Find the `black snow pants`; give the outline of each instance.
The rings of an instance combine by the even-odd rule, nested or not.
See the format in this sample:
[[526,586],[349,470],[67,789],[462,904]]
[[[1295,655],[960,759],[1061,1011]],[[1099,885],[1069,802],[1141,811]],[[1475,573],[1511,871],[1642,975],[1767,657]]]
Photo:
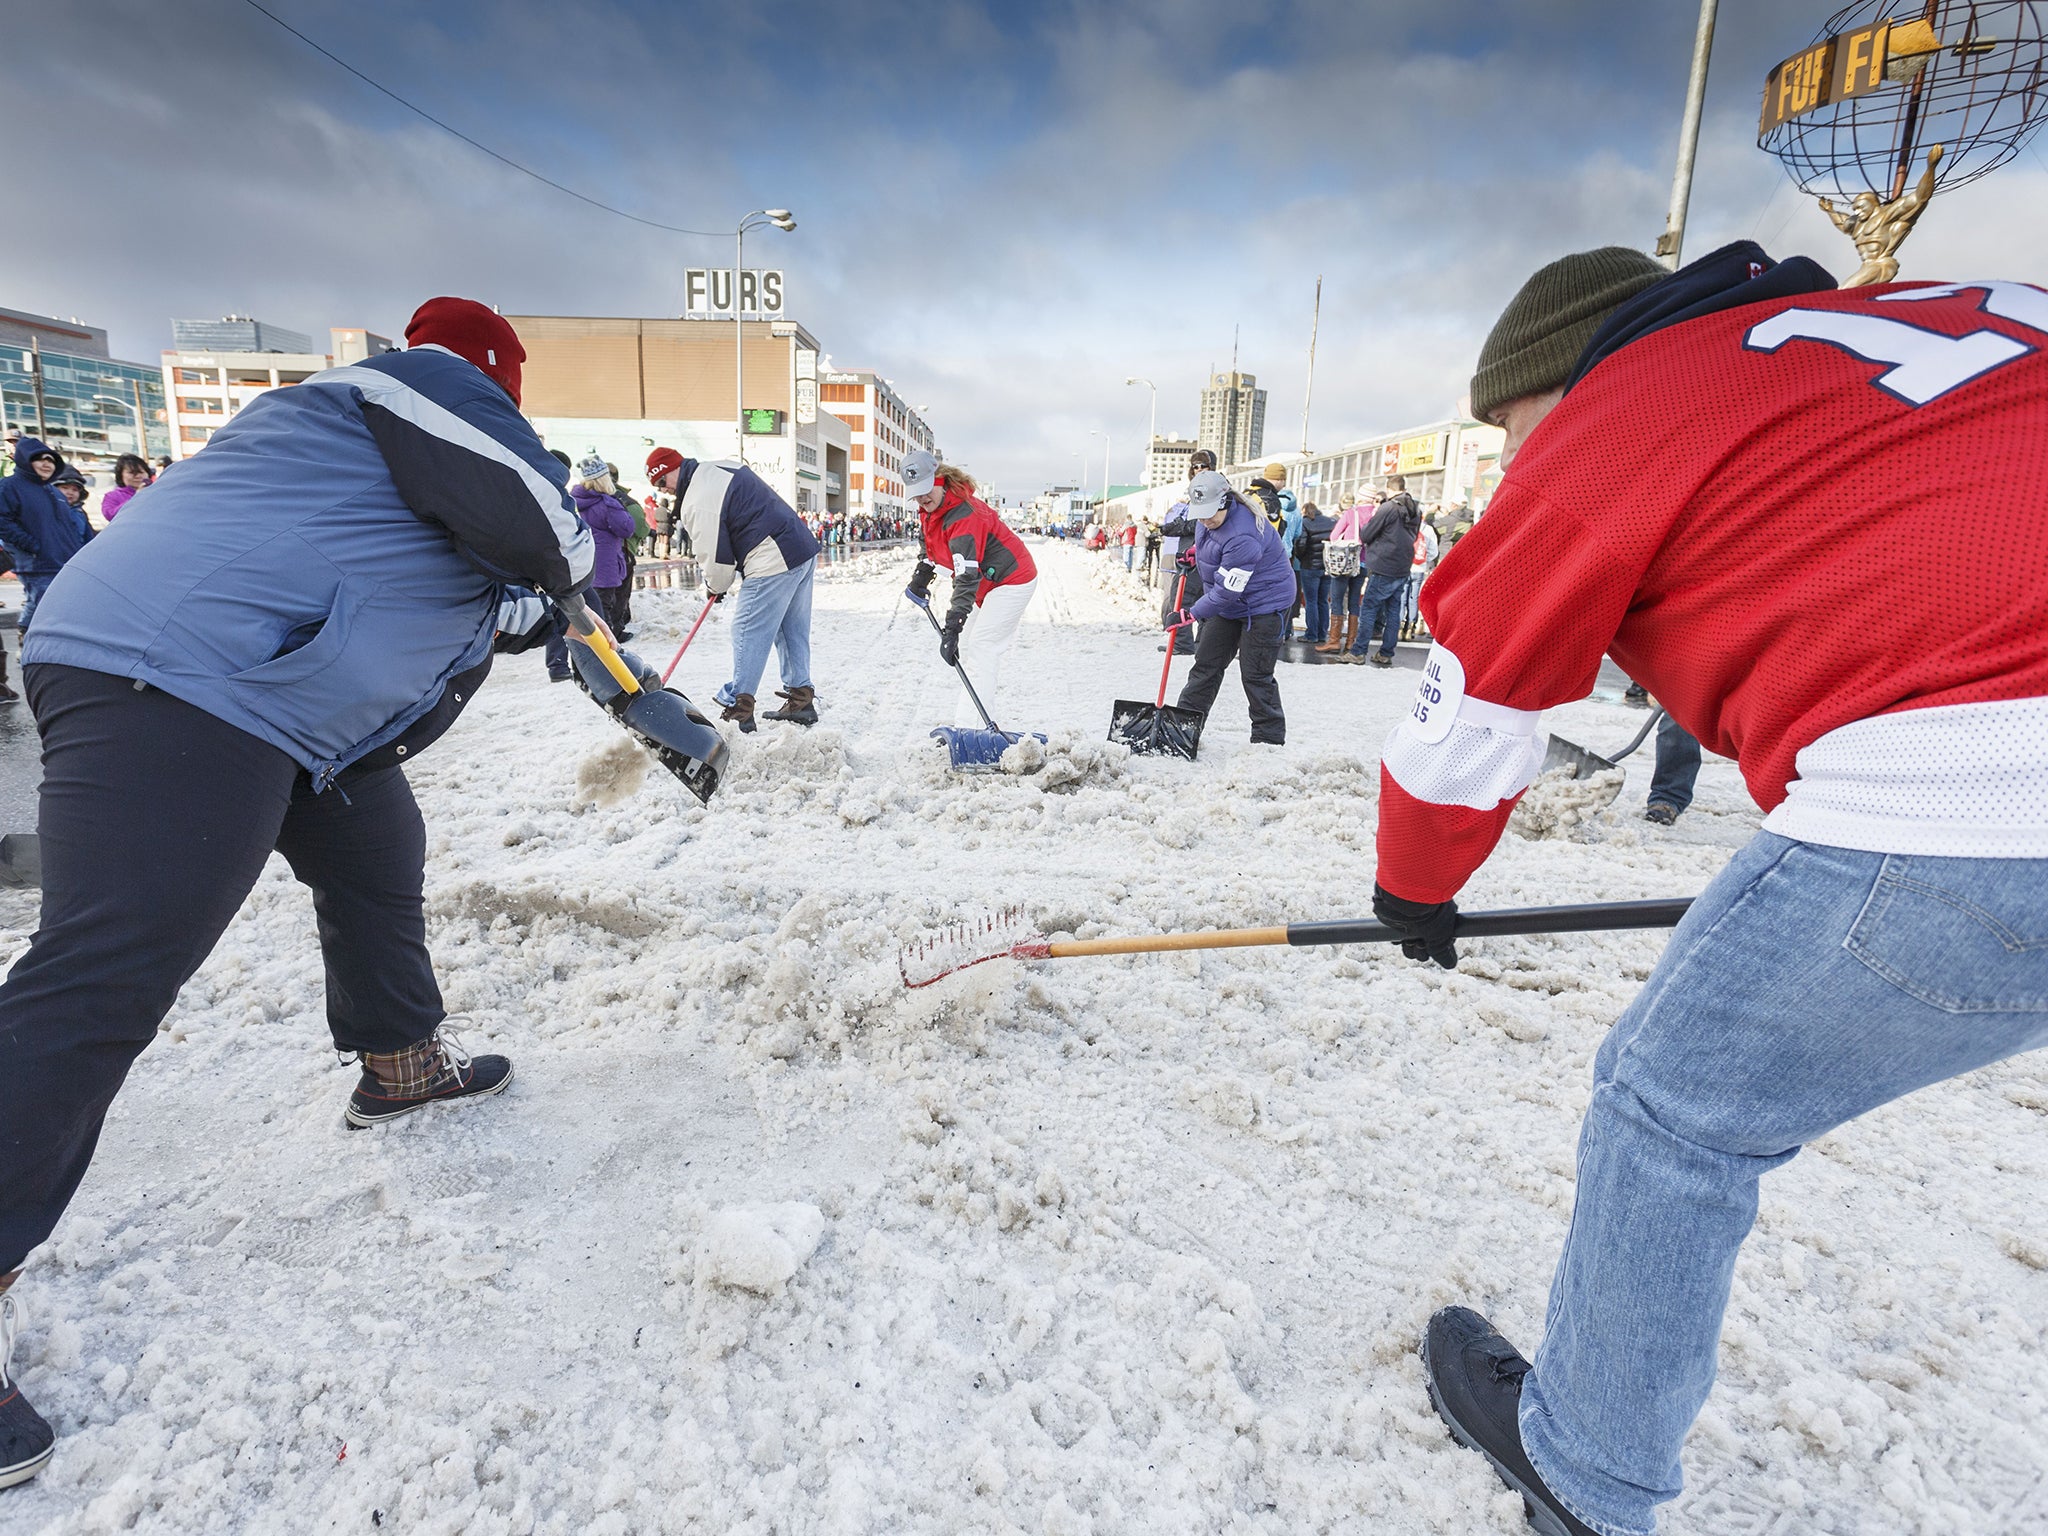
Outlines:
[[1282,611],[1239,620],[1212,617],[1200,623],[1194,666],[1176,702],[1178,707],[1207,713],[1215,701],[1224,673],[1236,658],[1248,705],[1251,725],[1250,739],[1256,743],[1285,744],[1285,719],[1275,673],[1286,614]]
[[39,815],[43,892],[39,931],[0,988],[0,1274],[14,1269],[50,1233],[86,1171],[111,1101],[186,981],[204,962],[276,850],[311,891],[325,970],[328,1024],[338,1050],[394,1052],[428,1038],[445,1016],[425,940],[423,907],[424,827],[401,768],[364,771],[315,796],[300,766],[282,751],[166,693],[97,671],[41,663],[25,669],[28,695],[44,745]]
[[[1192,568],[1182,568],[1176,562],[1167,566],[1163,572],[1161,622],[1166,624],[1177,606],[1190,607],[1200,598],[1204,589],[1199,572]],[[1194,654],[1196,626],[1188,626],[1178,631],[1174,638],[1177,655]],[[1185,591],[1181,592],[1181,578],[1185,575]]]

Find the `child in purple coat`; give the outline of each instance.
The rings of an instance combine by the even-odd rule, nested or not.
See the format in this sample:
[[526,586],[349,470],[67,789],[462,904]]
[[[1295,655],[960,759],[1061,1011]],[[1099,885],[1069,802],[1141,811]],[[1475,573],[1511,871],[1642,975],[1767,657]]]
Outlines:
[[576,465],[578,480],[568,491],[593,538],[595,554],[591,585],[608,624],[619,637],[625,626],[623,598],[629,574],[623,546],[636,533],[634,519],[619,498],[606,461],[592,454]]

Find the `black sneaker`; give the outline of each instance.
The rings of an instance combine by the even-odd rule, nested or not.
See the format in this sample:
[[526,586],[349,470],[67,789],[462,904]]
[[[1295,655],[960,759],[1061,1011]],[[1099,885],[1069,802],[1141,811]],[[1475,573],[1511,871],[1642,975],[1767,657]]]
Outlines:
[[53,1454],[55,1437],[50,1425],[30,1406],[11,1376],[10,1361],[17,1325],[17,1302],[9,1295],[0,1295],[0,1489],[22,1483],[36,1476]]
[[1667,827],[1674,825],[1680,814],[1677,808],[1665,803],[1651,803],[1646,809],[1643,819],[1654,824]]
[[1547,1489],[1523,1451],[1517,1418],[1523,1380],[1531,1365],[1479,1314],[1462,1306],[1438,1310],[1427,1326],[1421,1350],[1429,1398],[1457,1442],[1485,1456],[1507,1487],[1522,1495],[1530,1525],[1545,1536],[1599,1536],[1570,1512]]
[[488,1055],[472,1058],[449,1036],[439,1033],[409,1050],[388,1055],[361,1055],[363,1072],[344,1113],[349,1128],[364,1128],[388,1122],[434,1102],[501,1093],[512,1078],[512,1064],[505,1056]]

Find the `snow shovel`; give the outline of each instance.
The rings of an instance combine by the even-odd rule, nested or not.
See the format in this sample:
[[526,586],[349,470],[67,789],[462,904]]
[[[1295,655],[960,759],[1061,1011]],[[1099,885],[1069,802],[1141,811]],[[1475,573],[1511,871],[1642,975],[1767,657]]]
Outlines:
[[[1023,738],[1020,734],[1004,732],[993,721],[960,663],[956,661],[953,666],[976,709],[983,719],[986,729],[936,727],[930,734],[946,743],[950,766],[957,771],[991,771],[999,769],[1002,754]],[[917,602],[935,631],[943,634],[943,630],[932,611],[928,599]],[[1042,733],[1032,733],[1042,745],[1048,738]]]
[[717,599],[713,597],[707,597],[704,607],[672,659],[668,667],[661,675],[662,684],[666,685],[690,644],[710,613]]
[[730,751],[720,731],[680,693],[663,689],[649,692],[622,659],[608,636],[598,627],[580,594],[557,601],[566,619],[625,692],[607,707],[702,804],[708,804],[723,775]]
[[1629,743],[1611,758],[1602,756],[1556,735],[1550,735],[1542,769],[1546,773],[1562,767],[1572,767],[1572,779],[1584,779],[1615,767],[1638,749],[1666,713],[1661,707],[1652,713]]
[[[1295,947],[1401,941],[1402,934],[1374,920],[1349,920],[1297,923],[1273,927],[1059,941],[1025,931],[1020,910],[1014,908],[982,922],[955,926],[899,951],[899,970],[906,988],[923,988],[969,967],[997,959],[1040,960],[1088,956],[1286,945]],[[1454,935],[1458,939],[1505,935],[1631,930],[1675,926],[1693,902],[1689,897],[1459,913]]]
[[[1155,704],[1120,699],[1113,702],[1108,740],[1123,742],[1135,755],[1176,755],[1191,761],[1196,759],[1201,731],[1206,718],[1204,713],[1165,704],[1167,683],[1181,625],[1167,629],[1166,654]],[[1182,571],[1176,590],[1174,608],[1179,610],[1186,586],[1186,574]]]

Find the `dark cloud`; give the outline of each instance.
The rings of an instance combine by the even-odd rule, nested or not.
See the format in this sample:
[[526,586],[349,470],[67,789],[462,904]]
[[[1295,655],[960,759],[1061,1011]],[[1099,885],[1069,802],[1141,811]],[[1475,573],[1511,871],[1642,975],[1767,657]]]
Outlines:
[[[1130,373],[1159,383],[1161,428],[1192,429],[1197,389],[1241,328],[1241,363],[1271,389],[1270,443],[1297,444],[1312,293],[1325,280],[1312,436],[1322,446],[1450,410],[1492,316],[1530,269],[1564,250],[1611,242],[1649,246],[1662,227],[1691,39],[1692,8],[1575,0],[1513,7],[1473,0],[1254,7],[1203,0],[1013,7],[911,2],[722,8],[599,1],[423,7],[390,0],[274,0],[293,25],[467,132],[603,200],[662,221],[710,229],[767,202],[796,208],[800,231],[749,244],[749,261],[788,269],[794,310],[840,362],[881,368],[931,414],[947,448],[1013,493],[1070,475],[1092,427],[1113,433],[1116,478],[1135,478],[1148,401]],[[663,314],[677,309],[683,267],[730,260],[727,243],[660,235],[561,197],[435,130],[340,71],[237,0],[73,0],[12,31],[0,68],[11,112],[14,180],[53,184],[76,217],[43,239],[10,230],[5,304],[90,318],[129,356],[153,356],[175,315],[249,311],[304,330],[359,323],[395,333],[421,296],[458,291],[525,312]],[[1687,250],[1750,235],[1847,269],[1849,248],[1752,142],[1763,71],[1808,36],[1769,8],[1724,7]],[[1937,206],[1907,249],[1909,271],[2042,277],[2048,174],[2036,155]]]

